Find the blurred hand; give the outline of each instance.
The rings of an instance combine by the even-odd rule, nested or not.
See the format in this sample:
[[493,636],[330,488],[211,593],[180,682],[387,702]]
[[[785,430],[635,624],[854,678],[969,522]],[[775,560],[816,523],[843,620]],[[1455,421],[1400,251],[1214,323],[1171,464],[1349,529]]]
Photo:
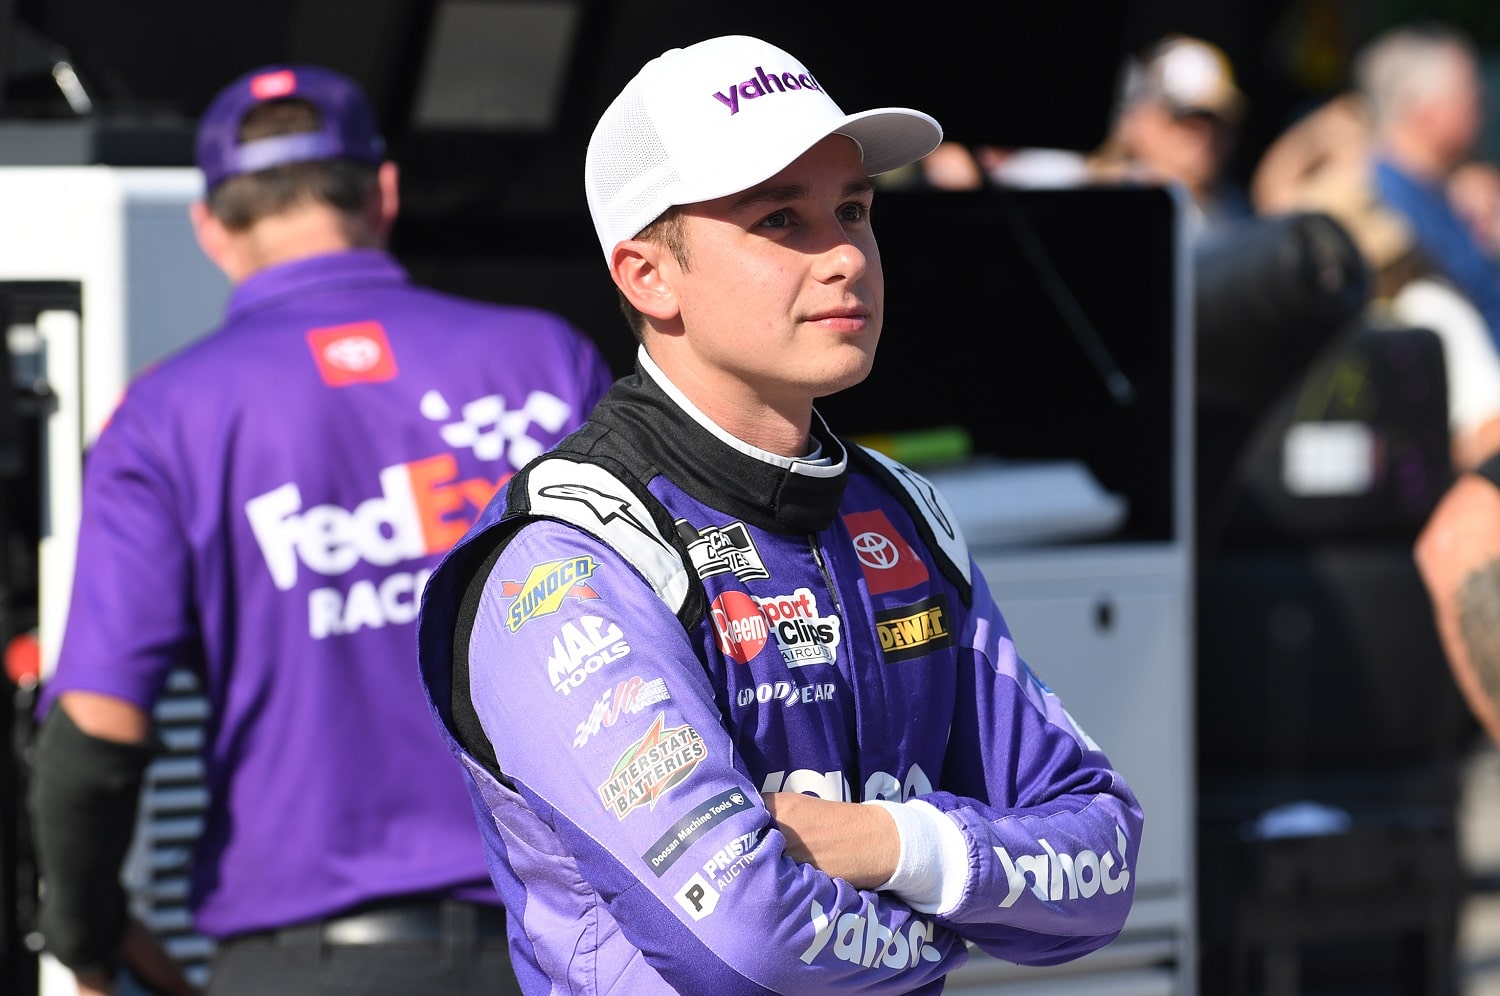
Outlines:
[[112,984],[106,976],[93,974],[76,976],[77,990],[79,996],[110,996],[112,989]]
[[[156,937],[140,922],[133,917],[128,921],[126,933],[118,952],[120,965],[129,970],[138,982],[150,992],[162,996],[198,996],[199,990],[192,985]],[[114,990],[114,983],[103,974],[77,975],[78,996],[109,996]]]
[[950,190],[970,190],[982,187],[984,180],[979,165],[967,147],[957,142],[947,141],[942,143],[920,162],[928,182],[936,188]]

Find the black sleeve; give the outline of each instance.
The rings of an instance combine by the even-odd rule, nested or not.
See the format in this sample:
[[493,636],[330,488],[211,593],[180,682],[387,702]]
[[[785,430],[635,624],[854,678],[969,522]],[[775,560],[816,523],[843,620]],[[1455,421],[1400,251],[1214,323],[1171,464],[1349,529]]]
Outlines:
[[1496,453],[1474,468],[1473,472],[1485,478],[1497,487],[1500,487],[1500,453]]
[[507,787],[514,788],[513,782],[501,771],[493,746],[484,730],[470,694],[470,675],[469,652],[473,628],[486,584],[495,564],[506,545],[502,540],[514,531],[506,529],[496,529],[487,534],[476,538],[471,546],[473,553],[454,569],[472,571],[465,585],[456,623],[453,647],[453,679],[451,705],[454,733],[461,746]]
[[63,708],[53,705],[38,732],[28,800],[36,858],[42,885],[39,925],[47,950],[73,972],[112,971],[116,953],[124,934],[127,910],[126,894],[121,883],[121,867],[132,840],[144,770],[157,749],[156,743],[126,744],[92,736],[80,730]]

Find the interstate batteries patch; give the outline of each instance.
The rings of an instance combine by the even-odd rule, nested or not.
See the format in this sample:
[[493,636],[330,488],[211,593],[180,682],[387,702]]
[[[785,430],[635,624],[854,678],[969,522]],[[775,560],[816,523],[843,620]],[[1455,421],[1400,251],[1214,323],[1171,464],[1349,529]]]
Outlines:
[[601,800],[619,821],[641,806],[652,808],[669,791],[684,781],[707,756],[706,744],[696,730],[686,725],[664,728],[664,713],[658,715],[642,739],[623,752],[612,769],[610,776],[597,790]]

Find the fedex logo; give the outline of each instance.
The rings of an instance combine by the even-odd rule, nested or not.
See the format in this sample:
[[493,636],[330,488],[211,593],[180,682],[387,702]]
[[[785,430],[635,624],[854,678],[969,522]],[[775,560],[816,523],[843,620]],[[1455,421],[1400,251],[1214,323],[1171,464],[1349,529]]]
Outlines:
[[287,591],[298,582],[299,564],[324,576],[342,576],[362,561],[383,567],[445,551],[458,539],[510,473],[495,482],[482,477],[459,480],[456,458],[449,452],[422,460],[390,466],[379,472],[380,493],[349,510],[330,503],[304,509],[300,487],[291,481],[245,502],[245,513],[277,589]]
[[821,87],[811,75],[805,72],[800,73],[784,72],[779,75],[769,74],[761,67],[757,66],[751,78],[727,88],[729,93],[717,92],[712,96],[727,107],[731,115],[739,112],[741,99],[750,100],[774,94],[806,89],[821,92]]
[[[343,575],[362,562],[383,568],[446,551],[456,543],[512,471],[503,471],[497,481],[481,476],[460,480],[456,455],[447,451],[425,459],[388,466],[379,472],[380,493],[349,509],[331,503],[305,508],[299,484],[291,481],[246,501],[245,514],[277,589],[287,592],[298,583],[299,565],[330,578]],[[422,417],[437,424],[441,440],[455,450],[467,450],[480,460],[495,461],[507,457],[511,466],[520,466],[542,451],[545,443],[531,435],[534,429],[559,432],[572,414],[569,403],[544,391],[531,391],[518,409],[508,408],[502,395],[490,393],[454,408],[439,391],[429,391],[418,401]],[[425,570],[392,573],[379,580],[363,578],[344,589],[330,586],[309,592],[309,632],[314,640],[384,625],[411,622],[427,575]],[[384,330],[375,322],[311,330],[307,338],[330,386],[396,376]]]

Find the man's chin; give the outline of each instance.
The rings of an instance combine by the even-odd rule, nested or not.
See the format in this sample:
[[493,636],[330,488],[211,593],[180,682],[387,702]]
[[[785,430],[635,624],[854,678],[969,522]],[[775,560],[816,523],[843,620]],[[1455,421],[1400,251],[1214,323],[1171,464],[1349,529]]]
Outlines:
[[874,358],[873,349],[864,354],[858,361],[851,362],[842,369],[830,371],[824,383],[817,389],[815,396],[821,398],[839,393],[861,383],[868,378],[873,369]]

